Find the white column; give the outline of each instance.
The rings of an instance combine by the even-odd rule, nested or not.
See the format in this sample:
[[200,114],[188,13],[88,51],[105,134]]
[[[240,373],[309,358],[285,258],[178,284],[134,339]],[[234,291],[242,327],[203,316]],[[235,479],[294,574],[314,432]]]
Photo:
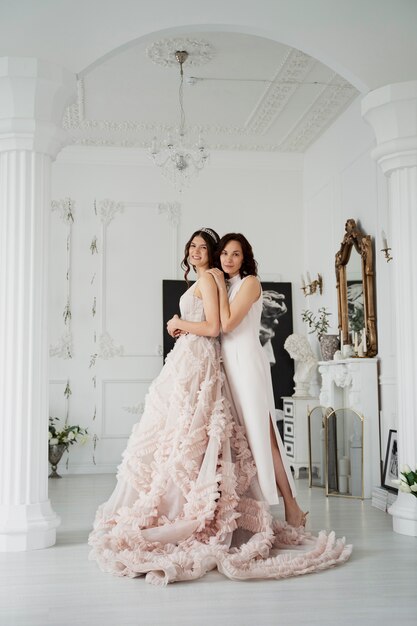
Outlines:
[[[417,80],[380,87],[366,96],[362,104],[362,115],[372,127],[376,135],[377,145],[373,152],[373,156],[388,177],[389,193],[390,229],[389,244],[392,248],[392,264],[394,290],[397,388],[399,468],[406,463],[415,469],[417,462],[417,253]],[[399,533],[417,537],[417,498],[400,492],[396,501],[389,511],[393,517],[393,530]]]
[[0,551],[14,551],[43,548],[54,544],[59,519],[52,509],[48,497],[48,354],[47,321],[48,229],[50,206],[50,176],[51,162],[60,148],[63,136],[59,128],[64,110],[75,90],[75,78],[67,71],[36,59],[18,58],[0,58]]

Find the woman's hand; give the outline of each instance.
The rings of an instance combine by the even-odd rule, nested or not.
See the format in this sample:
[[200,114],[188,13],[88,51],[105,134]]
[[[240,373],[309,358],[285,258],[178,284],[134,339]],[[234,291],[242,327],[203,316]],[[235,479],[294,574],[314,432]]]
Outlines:
[[217,268],[211,268],[213,269],[205,270],[209,273],[214,277],[218,291],[223,290],[227,291],[227,290],[224,273],[219,269]]
[[181,331],[178,327],[178,322],[180,319],[178,315],[176,313],[167,323],[167,331],[170,336],[174,338],[177,338],[181,333]]

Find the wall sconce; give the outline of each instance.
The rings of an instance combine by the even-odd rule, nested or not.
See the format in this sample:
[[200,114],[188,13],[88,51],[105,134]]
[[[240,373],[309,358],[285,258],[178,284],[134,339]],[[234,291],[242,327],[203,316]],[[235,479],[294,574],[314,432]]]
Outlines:
[[318,272],[317,279],[312,281],[308,271],[306,275],[307,277],[307,283],[305,280],[303,275],[301,275],[301,288],[305,296],[314,295],[312,294],[316,293],[318,289],[321,296],[323,287],[323,281],[322,277]]
[[394,258],[389,254],[392,249],[388,246],[386,235],[384,231],[383,230],[381,234],[382,236],[383,247],[380,251],[384,252],[386,261],[388,262]]

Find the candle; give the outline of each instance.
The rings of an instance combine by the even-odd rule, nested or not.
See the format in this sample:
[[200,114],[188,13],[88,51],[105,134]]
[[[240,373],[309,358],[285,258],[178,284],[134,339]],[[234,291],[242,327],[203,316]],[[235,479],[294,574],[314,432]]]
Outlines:
[[366,329],[364,328],[362,332],[362,337],[363,351],[365,355],[367,352],[367,346],[366,333]]
[[339,478],[343,476],[347,476],[349,472],[349,466],[348,459],[347,459],[343,457],[339,459],[338,466]]
[[386,235],[384,231],[385,230],[382,230],[381,235],[382,235],[383,249],[388,249],[388,245]]
[[358,351],[358,333],[356,332],[354,332],[354,347],[356,354]]
[[305,288],[306,284],[305,283],[304,275],[302,273],[301,278],[301,282],[302,288]]
[[340,333],[340,349],[342,352],[343,346],[343,330],[341,330]]
[[350,472],[350,460],[349,456],[343,456],[345,457],[341,457],[345,460],[346,460],[347,464],[347,473],[349,476]]
[[343,494],[347,493],[348,489],[348,477],[345,475],[338,477],[338,482],[339,490],[338,488],[339,493]]

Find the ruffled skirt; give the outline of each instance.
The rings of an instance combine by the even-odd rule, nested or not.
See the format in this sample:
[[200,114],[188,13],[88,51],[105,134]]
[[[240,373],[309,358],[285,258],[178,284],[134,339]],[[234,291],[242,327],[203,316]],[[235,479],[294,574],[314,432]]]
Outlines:
[[352,550],[344,541],[322,531],[316,538],[301,528],[296,529],[273,518],[260,490],[256,470],[243,425],[238,422],[220,364],[220,347],[217,340],[188,334],[181,337],[167,358],[164,367],[149,389],[142,418],[134,427],[118,471],[116,487],[109,500],[99,507],[89,541],[91,548],[90,558],[96,561],[102,570],[116,575],[132,577],[146,575],[146,580],[154,584],[196,579],[215,568],[231,579],[240,580],[255,578],[285,578],[325,569],[347,560]]

